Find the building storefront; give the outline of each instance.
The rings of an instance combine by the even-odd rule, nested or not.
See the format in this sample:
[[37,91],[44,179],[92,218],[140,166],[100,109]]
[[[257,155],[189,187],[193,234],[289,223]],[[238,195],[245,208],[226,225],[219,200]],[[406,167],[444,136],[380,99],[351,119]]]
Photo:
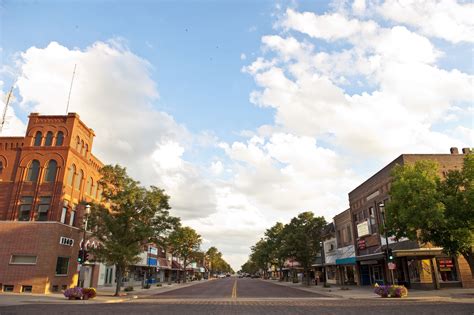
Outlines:
[[358,283],[356,275],[356,260],[355,256],[353,257],[338,259],[336,259],[337,270],[338,274],[338,279],[337,284],[346,285],[346,284],[353,285]]

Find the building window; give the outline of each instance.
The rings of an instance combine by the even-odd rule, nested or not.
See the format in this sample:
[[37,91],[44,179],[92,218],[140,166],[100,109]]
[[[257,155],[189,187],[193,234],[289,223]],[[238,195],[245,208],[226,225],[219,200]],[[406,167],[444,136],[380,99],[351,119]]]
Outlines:
[[85,144],[85,147],[84,156],[86,156],[89,149],[88,146],[88,144]]
[[13,292],[14,290],[14,285],[4,285],[3,288],[3,292]]
[[455,265],[454,260],[453,258],[436,258],[438,268],[439,272],[439,278],[440,282],[443,282],[458,281],[458,279]]
[[30,164],[29,168],[28,168],[26,181],[33,182],[37,182],[39,174],[40,164],[38,160],[33,160]]
[[37,256],[31,255],[12,255],[10,260],[10,264],[30,265],[35,265],[37,261]]
[[69,170],[67,181],[67,185],[72,187],[73,186],[73,182],[74,176],[76,172],[76,166],[73,164],[72,164]]
[[59,131],[57,134],[56,139],[56,146],[62,146],[64,138],[64,136],[63,132]]
[[34,146],[41,146],[42,138],[42,133],[39,131],[38,131],[35,136],[34,142]]
[[52,146],[53,140],[53,134],[50,130],[49,132],[47,132],[45,140],[45,144],[43,145],[48,146]]
[[67,212],[67,207],[64,206],[62,209],[60,221],[61,223],[65,224]]
[[80,147],[81,143],[80,145],[80,139],[78,135],[76,138],[76,149],[79,153],[80,151]]
[[69,225],[74,226],[75,217],[76,211],[71,211],[69,221]]
[[91,177],[89,177],[86,184],[86,190],[85,190],[88,195],[92,195],[92,189],[93,181]]
[[1,162],[0,160],[0,174],[2,174],[4,167],[2,160]]
[[348,225],[346,229],[347,233],[347,238],[349,243],[353,242],[352,241],[352,238],[351,227],[349,226]]
[[19,221],[29,221],[30,219],[31,209],[33,201],[33,197],[27,196],[23,197],[21,197],[18,218]]
[[54,182],[56,178],[57,168],[57,162],[54,160],[50,160],[48,163],[45,174],[44,181],[47,182]]
[[85,149],[84,145],[84,141],[82,140],[81,139],[80,148],[80,154],[83,155],[84,155],[84,149]]
[[57,285],[52,285],[51,290],[51,292],[59,292],[59,286]]
[[48,219],[48,212],[50,208],[51,198],[52,197],[40,197],[39,203],[37,209],[37,221],[47,221]]
[[76,178],[75,183],[75,189],[80,190],[81,188],[81,186],[82,180],[84,176],[84,172],[81,170],[80,170]]
[[59,257],[57,258],[56,271],[56,275],[64,276],[68,274],[69,257]]
[[21,292],[24,293],[31,293],[32,291],[32,286],[30,285],[22,285],[22,287]]

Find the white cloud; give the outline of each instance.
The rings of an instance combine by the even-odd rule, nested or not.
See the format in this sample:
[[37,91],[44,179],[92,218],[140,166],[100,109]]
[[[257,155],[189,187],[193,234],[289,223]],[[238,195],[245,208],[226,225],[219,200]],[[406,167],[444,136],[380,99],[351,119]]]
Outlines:
[[453,0],[385,0],[377,9],[382,16],[395,22],[411,26],[419,30],[421,33],[431,37],[438,37],[453,43],[466,42],[474,42],[474,4],[471,2],[464,3]]
[[157,101],[159,94],[155,83],[150,76],[151,66],[147,61],[134,54],[117,40],[108,42],[97,42],[83,50],[77,49],[70,49],[54,42],[43,48],[32,47],[21,54],[21,58],[18,62],[21,72],[17,84],[22,106],[26,110],[39,112],[43,114],[65,114],[66,103],[73,67],[77,65],[75,80],[71,95],[70,112],[78,112],[84,122],[95,130],[97,136],[94,142],[93,152],[105,163],[119,163],[126,166],[132,175],[148,185],[153,184],[164,188],[172,197],[173,214],[189,218],[206,216],[215,211],[213,186],[203,176],[199,168],[181,158],[186,149],[190,149],[194,142],[208,141],[209,137],[205,135],[192,135],[170,115],[153,108],[153,103]]
[[246,54],[245,53],[241,53],[240,55],[240,59],[242,60],[246,60],[247,58]]

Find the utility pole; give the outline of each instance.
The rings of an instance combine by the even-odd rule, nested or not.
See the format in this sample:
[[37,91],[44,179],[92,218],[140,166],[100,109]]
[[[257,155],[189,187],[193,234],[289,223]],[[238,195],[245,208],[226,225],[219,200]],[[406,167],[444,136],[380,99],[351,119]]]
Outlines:
[[7,110],[8,108],[11,97],[13,90],[13,84],[7,96],[7,98],[3,112],[2,117],[0,124],[0,133],[2,132],[4,125],[6,121]]

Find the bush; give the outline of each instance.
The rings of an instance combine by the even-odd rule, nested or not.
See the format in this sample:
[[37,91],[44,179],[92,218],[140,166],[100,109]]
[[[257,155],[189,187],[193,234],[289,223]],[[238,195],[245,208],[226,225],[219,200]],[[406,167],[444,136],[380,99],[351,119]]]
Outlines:
[[323,286],[326,288],[330,288],[331,287],[329,283],[325,282]]
[[64,296],[70,299],[81,299],[83,296],[83,289],[80,287],[75,287],[73,288],[69,288],[67,289],[63,292]]
[[374,293],[382,297],[389,297],[398,298],[405,297],[408,295],[408,291],[406,287],[405,286],[395,285],[380,285],[376,284],[374,287]]
[[89,299],[92,299],[96,297],[97,295],[96,289],[92,287],[88,288],[84,288],[82,291],[83,293],[83,297],[85,297]]
[[155,285],[158,287],[162,287],[162,285],[163,284],[159,283]]
[[128,286],[124,288],[124,291],[129,292],[134,290],[133,286]]

